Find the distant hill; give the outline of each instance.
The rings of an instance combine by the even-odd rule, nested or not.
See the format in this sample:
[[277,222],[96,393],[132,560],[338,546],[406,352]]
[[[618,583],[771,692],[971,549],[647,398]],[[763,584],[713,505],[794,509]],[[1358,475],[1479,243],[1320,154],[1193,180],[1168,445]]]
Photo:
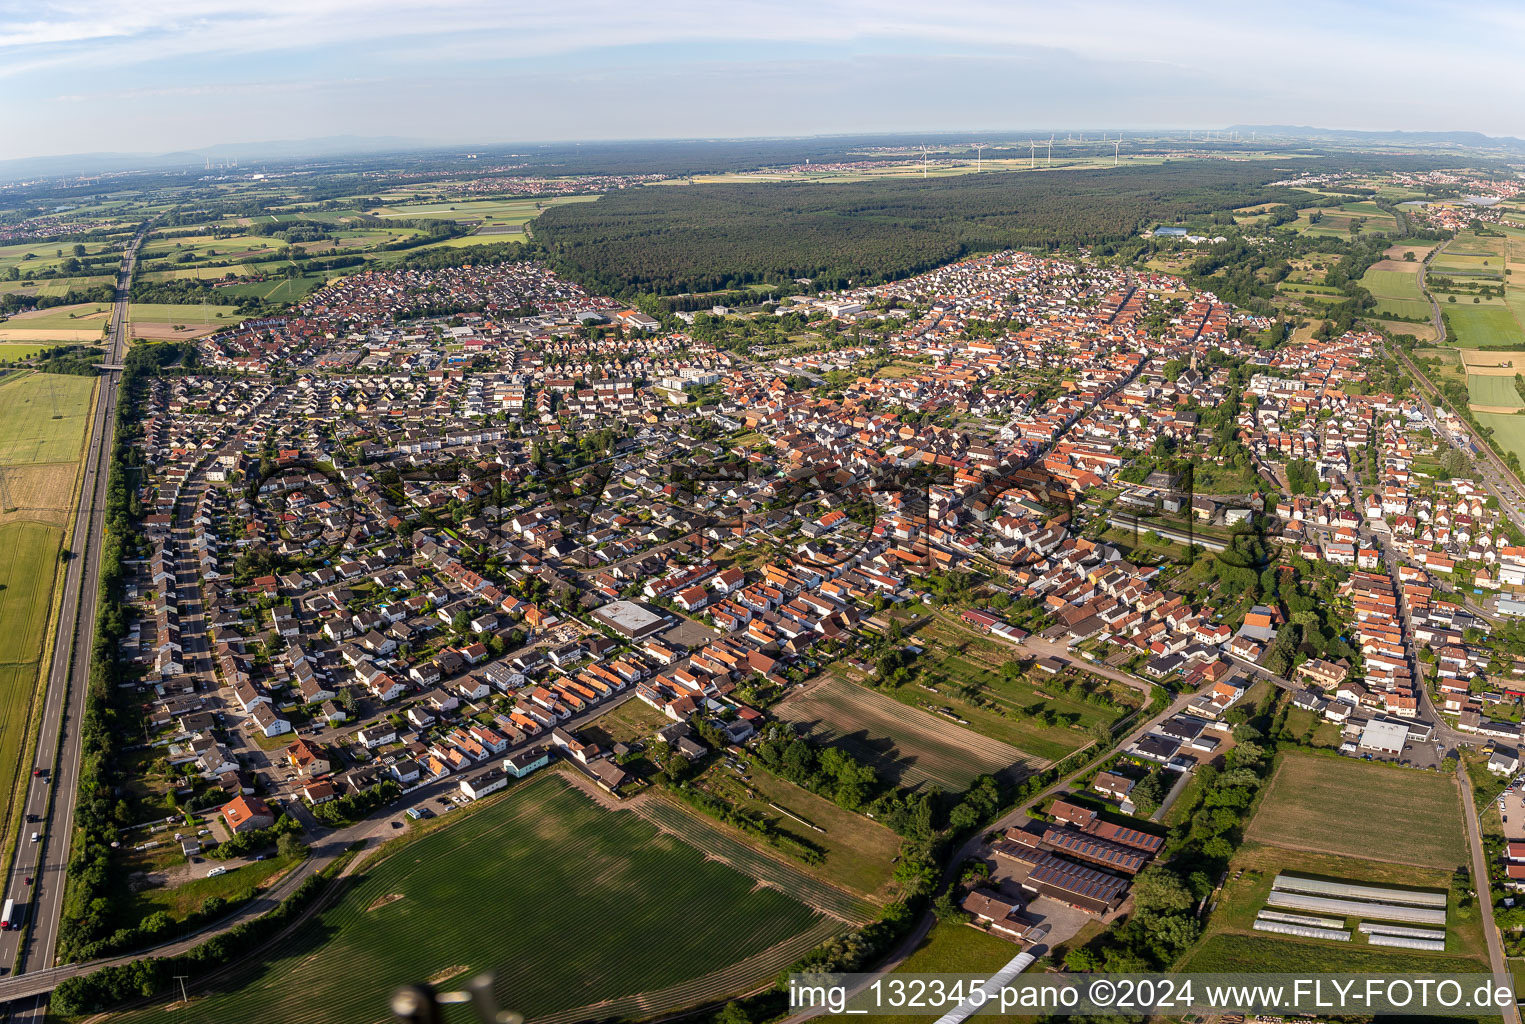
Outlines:
[[1525,154],[1525,141],[1512,137],[1494,137],[1472,131],[1369,131],[1321,128],[1309,126],[1277,125],[1235,125],[1226,130],[1239,132],[1241,136],[1252,133],[1270,138],[1283,137],[1368,146],[1433,147],[1470,149],[1493,153]]
[[104,152],[0,160],[0,181],[77,174],[84,175],[139,170],[172,170],[203,167],[208,160],[217,163],[237,160],[244,169],[261,161],[281,162],[328,157],[397,152],[440,147],[440,143],[400,137],[329,136],[309,139],[220,144],[202,148],[161,154]]

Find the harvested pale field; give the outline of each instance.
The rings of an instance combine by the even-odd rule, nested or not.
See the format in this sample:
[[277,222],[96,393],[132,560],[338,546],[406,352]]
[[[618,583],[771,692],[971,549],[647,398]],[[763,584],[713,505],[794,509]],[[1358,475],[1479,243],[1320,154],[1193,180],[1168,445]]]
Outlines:
[[1458,351],[1468,374],[1481,376],[1492,375],[1512,377],[1517,373],[1525,372],[1525,351],[1486,351],[1474,349],[1460,349]]
[[1005,773],[1027,774],[1044,766],[1049,762],[868,689],[833,677],[774,707],[778,718],[800,725],[816,738],[836,745],[876,769],[900,785],[911,788],[934,785],[952,793],[964,790],[978,775]]
[[[39,328],[35,329],[0,326],[0,342],[50,342],[61,343],[98,342],[102,337],[102,332],[99,328],[92,330],[53,328]],[[11,324],[17,321],[11,320],[4,323]]]
[[60,463],[30,464],[6,466],[0,469],[0,525],[21,520],[44,523],[61,527],[67,526],[77,495],[76,483],[79,464],[72,462]]

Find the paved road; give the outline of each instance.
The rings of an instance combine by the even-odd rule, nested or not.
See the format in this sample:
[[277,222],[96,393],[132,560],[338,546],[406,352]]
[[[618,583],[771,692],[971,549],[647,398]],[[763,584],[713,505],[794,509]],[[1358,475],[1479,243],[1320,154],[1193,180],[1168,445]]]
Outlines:
[[[57,941],[78,784],[81,737],[79,728],[89,676],[96,617],[101,548],[120,371],[103,371],[87,444],[78,513],[67,548],[73,554],[66,573],[59,620],[34,763],[36,773],[25,802],[26,823],[7,877],[6,895],[20,906],[29,906],[27,930],[0,932],[0,965],[15,964],[18,975],[51,967]],[[128,288],[141,234],[134,239],[124,254],[107,339],[106,363],[120,364],[124,351]],[[43,1020],[46,998],[37,998],[26,1005],[13,1007],[14,1020]]]
[[[1501,982],[1512,985],[1498,930],[1494,922],[1492,900],[1490,896],[1488,867],[1482,841],[1478,814],[1470,782],[1462,768],[1457,770],[1457,783],[1463,798],[1474,880],[1483,917],[1483,923],[1492,972]],[[1505,1024],[1520,1024],[1518,1005],[1511,1004],[1501,1009]]]

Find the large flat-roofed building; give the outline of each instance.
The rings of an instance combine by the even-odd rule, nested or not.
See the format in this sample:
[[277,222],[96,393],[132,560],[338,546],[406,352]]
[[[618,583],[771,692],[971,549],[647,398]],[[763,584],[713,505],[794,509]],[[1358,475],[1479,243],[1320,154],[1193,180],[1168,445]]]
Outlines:
[[1105,914],[1120,905],[1129,887],[1126,879],[1080,865],[1049,853],[1042,853],[1036,858],[1031,870],[1022,882],[1023,887],[1094,914]]
[[1409,731],[1406,725],[1393,722],[1378,718],[1372,718],[1366,725],[1362,733],[1359,743],[1360,748],[1394,756],[1401,754],[1408,736]]
[[1067,829],[1049,828],[1043,834],[1044,843],[1069,856],[1131,875],[1136,874],[1149,862],[1150,855],[1140,850],[1083,833]]
[[622,600],[608,603],[591,613],[597,621],[630,640],[644,639],[660,631],[667,623],[666,617],[638,602]]

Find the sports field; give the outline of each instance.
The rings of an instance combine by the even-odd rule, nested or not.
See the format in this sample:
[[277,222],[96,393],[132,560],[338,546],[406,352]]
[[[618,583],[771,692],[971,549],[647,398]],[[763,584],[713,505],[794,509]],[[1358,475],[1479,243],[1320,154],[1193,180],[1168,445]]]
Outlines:
[[1467,861],[1459,794],[1451,777],[1343,758],[1312,755],[1294,752],[1282,754],[1267,793],[1246,834],[1255,841],[1284,847],[1450,870]]
[[365,872],[344,898],[285,942],[273,959],[230,982],[238,987],[199,998],[167,1014],[162,1005],[126,1014],[134,1022],[186,1021],[190,1024],[317,1024],[388,1019],[385,999],[396,987],[411,982],[463,982],[481,971],[493,971],[499,1002],[537,1021],[651,1016],[755,987],[843,927],[772,883],[761,883],[629,811],[606,809],[551,771],[523,784],[501,801],[401,847]]
[[773,708],[778,718],[804,726],[810,735],[837,745],[903,787],[937,786],[948,792],[962,792],[977,776],[1002,772],[1026,773],[1045,766],[1045,760],[858,685],[831,677],[799,696],[787,700]]

